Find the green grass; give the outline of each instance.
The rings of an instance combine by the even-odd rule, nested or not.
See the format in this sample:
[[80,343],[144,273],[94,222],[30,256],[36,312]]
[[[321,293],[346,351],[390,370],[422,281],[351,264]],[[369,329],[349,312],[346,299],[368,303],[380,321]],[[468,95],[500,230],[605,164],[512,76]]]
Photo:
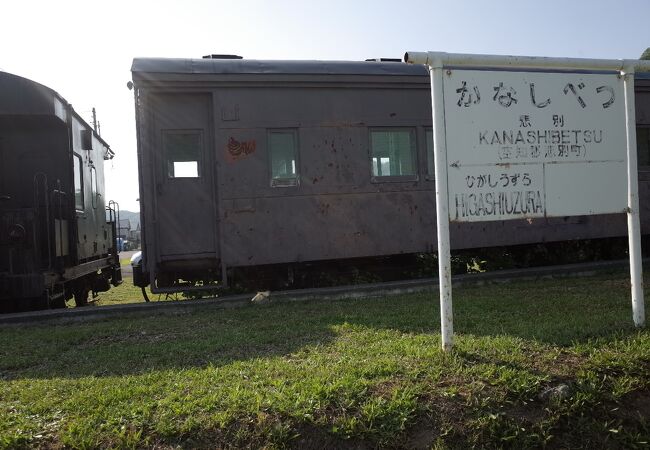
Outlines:
[[[143,296],[140,288],[133,285],[132,277],[128,276],[125,276],[122,284],[116,287],[111,287],[110,291],[98,293],[93,302],[97,306],[113,305],[131,303],[144,302]],[[166,299],[167,297],[152,294],[148,286],[147,289],[146,287],[147,293],[151,301],[157,301]],[[68,306],[72,306],[75,302],[71,300],[67,302]]]
[[[236,309],[202,308],[196,312],[156,316],[134,315],[126,318],[82,323],[6,327],[0,330],[0,447],[155,448],[276,447],[311,448],[351,447],[454,448],[481,447],[646,448],[650,441],[650,333],[632,328],[628,284],[623,274],[598,277],[455,288],[454,294],[456,346],[452,354],[444,354],[440,349],[438,302],[435,295],[423,294],[353,300],[280,303]],[[541,401],[539,395],[547,386],[569,385],[569,397]]]

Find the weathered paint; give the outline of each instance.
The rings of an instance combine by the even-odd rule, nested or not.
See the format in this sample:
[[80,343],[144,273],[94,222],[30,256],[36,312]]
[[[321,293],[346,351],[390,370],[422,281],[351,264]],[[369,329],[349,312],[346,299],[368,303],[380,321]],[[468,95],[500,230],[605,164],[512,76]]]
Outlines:
[[626,158],[623,82],[619,74],[553,73],[517,71],[513,72],[459,69],[445,71],[443,82],[445,94],[445,123],[447,130],[447,151],[452,162],[449,171],[450,220],[459,221],[487,221],[523,218],[620,213],[626,208],[626,183],[610,183],[611,179],[625,179],[627,163]]
[[[436,249],[435,177],[427,173],[426,132],[432,130],[429,75],[423,67],[396,63],[279,62],[140,59],[134,61],[133,74],[137,103],[138,150],[145,263],[155,282],[157,273],[178,262],[174,270],[192,263],[191,275],[231,267],[350,258],[431,251]],[[164,212],[156,202],[157,193],[154,172],[159,170],[155,132],[159,106],[152,99],[189,93],[212,96],[212,109],[206,113],[205,132],[213,137],[210,145],[203,147],[211,155],[212,186],[202,184],[200,198],[207,198],[216,206],[215,220],[195,227],[188,223],[175,232],[181,246],[184,239],[204,238],[210,251],[169,257],[164,261],[158,256],[161,243],[152,229],[166,226],[164,218],[175,213],[174,205]],[[621,214],[473,223],[451,223],[451,249],[483,247],[617,236],[626,234],[625,220]],[[372,177],[369,156],[369,130],[374,127],[398,127],[415,129],[418,175],[410,181],[379,182]],[[300,185],[289,187],[271,187],[268,154],[268,130],[277,128],[298,130]],[[226,148],[231,139],[240,143],[255,143],[255,151],[234,161]],[[640,167],[640,198],[650,198],[650,167]],[[650,202],[641,202],[642,231],[650,233]],[[193,196],[182,196],[183,207],[202,211],[202,201]],[[171,101],[166,107],[172,126],[184,127]],[[638,91],[650,92],[650,80],[637,82]]]

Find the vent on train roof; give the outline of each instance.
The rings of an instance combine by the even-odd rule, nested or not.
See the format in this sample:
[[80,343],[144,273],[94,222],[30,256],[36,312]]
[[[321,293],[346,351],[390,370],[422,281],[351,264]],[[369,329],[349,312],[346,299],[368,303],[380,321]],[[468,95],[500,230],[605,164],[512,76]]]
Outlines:
[[206,59],[243,59],[243,57],[238,55],[220,54],[212,54],[208,55],[205,55],[201,58]]
[[402,62],[402,59],[396,58],[369,58],[371,59],[367,59],[364,61],[371,62]]

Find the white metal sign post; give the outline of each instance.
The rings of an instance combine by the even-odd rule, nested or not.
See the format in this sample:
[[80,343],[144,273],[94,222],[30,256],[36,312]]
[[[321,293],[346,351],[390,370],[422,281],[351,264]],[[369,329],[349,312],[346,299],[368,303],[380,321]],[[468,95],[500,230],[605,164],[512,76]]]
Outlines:
[[634,70],[650,70],[650,62],[633,60],[589,60],[410,52],[405,55],[406,62],[429,65],[431,79],[435,165],[442,347],[446,350],[453,348],[453,323],[450,258],[449,221],[467,222],[554,217],[599,214],[627,213],[632,291],[633,320],[636,326],[643,327],[645,320],[641,263],[634,97]]

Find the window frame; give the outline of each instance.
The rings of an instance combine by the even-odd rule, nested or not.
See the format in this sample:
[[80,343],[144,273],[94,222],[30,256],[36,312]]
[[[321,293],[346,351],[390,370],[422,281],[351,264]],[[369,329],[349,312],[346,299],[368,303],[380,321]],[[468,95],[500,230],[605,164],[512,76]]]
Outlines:
[[[435,151],[434,146],[433,127],[425,126],[424,129],[424,146],[426,165],[426,180],[435,180]],[[430,153],[428,145],[429,141],[428,137],[429,133],[431,136],[431,151]]]
[[[162,129],[161,132],[162,164],[163,168],[163,177],[166,182],[173,180],[200,180],[203,178],[204,154],[204,144],[203,129]],[[166,141],[165,137],[169,135],[196,135],[199,137],[198,148],[198,153],[196,161],[197,165],[197,176],[170,176],[168,163],[169,159],[167,154]]]
[[[267,149],[270,186],[274,188],[291,187],[298,187],[300,184],[300,157],[299,130],[296,128],[269,128],[267,131]],[[288,133],[292,134],[294,147],[295,169],[295,174],[293,177],[279,178],[273,178],[273,151],[271,145],[271,136],[274,134],[282,134],[284,133]]]
[[[84,179],[83,162],[83,157],[79,154],[73,151],[73,194],[75,211],[83,213],[85,210]],[[79,183],[80,199],[80,203],[77,203],[77,175],[75,172],[75,161],[79,161]]]
[[[419,181],[418,150],[418,138],[417,127],[401,126],[376,126],[374,127],[369,127],[367,136],[368,144],[368,158],[370,173],[370,179],[371,183],[400,182]],[[374,175],[374,167],[372,141],[372,132],[384,132],[388,131],[408,131],[410,136],[411,142],[410,142],[412,162],[414,170],[414,174],[404,175]]]

